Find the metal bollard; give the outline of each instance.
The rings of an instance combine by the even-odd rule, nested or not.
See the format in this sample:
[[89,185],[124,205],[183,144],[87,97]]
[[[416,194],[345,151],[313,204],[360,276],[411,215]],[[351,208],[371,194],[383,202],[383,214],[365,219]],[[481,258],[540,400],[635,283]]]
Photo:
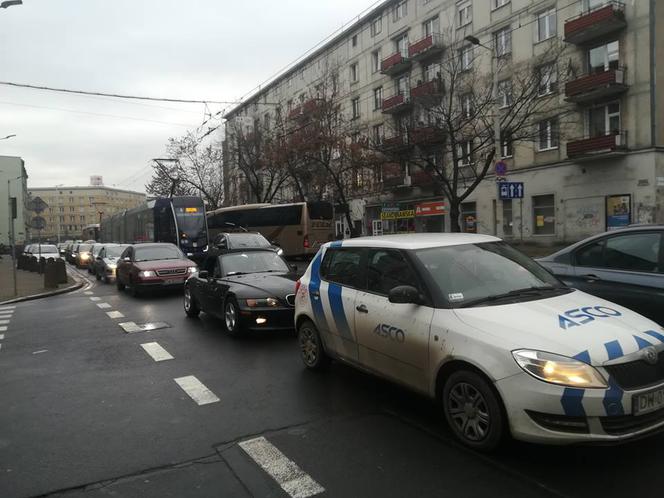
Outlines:
[[45,265],[44,270],[44,287],[48,289],[53,289],[58,287],[58,269],[55,262],[52,258],[49,258]]
[[57,259],[54,261],[54,265],[56,268],[57,282],[61,284],[63,283],[67,283],[67,277],[65,261],[62,259]]

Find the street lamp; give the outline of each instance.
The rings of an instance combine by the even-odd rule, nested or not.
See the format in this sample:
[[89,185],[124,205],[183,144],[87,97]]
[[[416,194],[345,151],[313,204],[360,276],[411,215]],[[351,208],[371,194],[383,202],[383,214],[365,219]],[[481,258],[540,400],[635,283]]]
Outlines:
[[5,0],[0,3],[0,8],[4,8],[5,9],[12,6],[22,5],[23,4],[22,0]]
[[469,34],[464,39],[474,45],[482,47],[490,51],[491,53],[491,69],[493,78],[492,91],[492,96],[495,105],[494,116],[494,139],[495,155],[494,160],[497,162],[500,158],[501,143],[500,128],[500,119],[498,91],[498,66],[497,62],[498,56],[497,51],[497,47],[492,48],[482,44],[478,38]]

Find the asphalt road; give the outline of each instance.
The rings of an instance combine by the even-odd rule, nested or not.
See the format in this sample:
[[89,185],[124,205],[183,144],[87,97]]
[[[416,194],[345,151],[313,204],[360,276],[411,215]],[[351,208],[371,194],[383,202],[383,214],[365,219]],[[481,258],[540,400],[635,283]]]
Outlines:
[[[513,442],[492,456],[480,455],[457,445],[433,403],[398,387],[336,363],[321,375],[303,370],[293,334],[253,335],[235,341],[222,333],[219,321],[203,315],[198,319],[186,319],[178,293],[135,299],[97,282],[73,294],[19,304],[0,312],[10,316],[0,348],[0,497],[60,496],[67,497],[182,497],[307,496],[398,497],[455,496],[472,497],[557,496],[660,497],[659,471],[664,464],[664,435],[617,447],[544,447]],[[127,334],[118,324],[131,321],[140,324],[159,321],[168,323],[168,328]],[[110,318],[108,312],[120,312],[124,317]]]

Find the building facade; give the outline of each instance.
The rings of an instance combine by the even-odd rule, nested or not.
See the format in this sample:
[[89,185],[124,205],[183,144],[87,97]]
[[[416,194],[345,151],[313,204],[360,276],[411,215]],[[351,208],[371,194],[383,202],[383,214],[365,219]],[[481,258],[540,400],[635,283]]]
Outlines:
[[[27,181],[28,177],[23,159],[19,157],[0,156],[0,244],[7,246],[11,245],[11,233],[13,224],[15,244],[22,245],[29,237],[29,213],[27,209],[28,194],[27,189]],[[16,198],[16,218],[12,220],[10,209],[10,198]]]
[[[624,2],[600,0],[398,0],[385,2],[227,114],[224,170],[227,205],[252,202],[233,145],[241,135],[302,115],[320,91],[320,83],[331,64],[338,69],[339,99],[353,126],[348,135],[362,134],[386,146],[401,148],[403,161],[384,163],[369,189],[357,194],[349,204],[353,224],[363,234],[450,230],[449,201],[432,178],[409,163],[408,156],[426,145],[435,153],[435,123],[422,118],[427,95],[442,100],[452,90],[440,87],[437,80],[450,58],[498,81],[495,106],[510,106],[509,90],[515,80],[524,79],[518,68],[539,74],[539,90],[533,98],[548,98],[552,106],[567,110],[565,127],[555,119],[541,119],[531,139],[501,143],[500,154],[486,177],[460,206],[459,222],[462,230],[544,244],[574,241],[599,232],[632,223],[664,223],[664,96],[659,89],[664,83],[664,66],[655,64],[664,54],[664,5],[654,0]],[[555,42],[564,48],[558,60],[535,68],[528,66]],[[494,71],[494,60],[509,58],[510,64]],[[347,233],[345,216],[338,219],[339,233]],[[284,201],[290,195],[285,185]]]
[[[32,198],[39,197],[49,206],[42,215],[46,222],[46,228],[41,232],[42,239],[56,242],[71,239],[79,239],[85,226],[100,222],[101,217],[108,216],[124,210],[131,209],[140,205],[146,201],[146,195],[142,193],[108,187],[101,185],[86,186],[31,188],[29,192]],[[94,177],[95,183],[100,183],[99,177]]]

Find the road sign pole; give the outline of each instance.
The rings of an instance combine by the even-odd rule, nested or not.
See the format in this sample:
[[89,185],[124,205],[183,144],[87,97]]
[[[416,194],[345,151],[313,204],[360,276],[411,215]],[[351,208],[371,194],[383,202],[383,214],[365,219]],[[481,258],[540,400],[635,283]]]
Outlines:
[[523,198],[521,198],[520,201],[520,237],[522,243],[523,241]]

